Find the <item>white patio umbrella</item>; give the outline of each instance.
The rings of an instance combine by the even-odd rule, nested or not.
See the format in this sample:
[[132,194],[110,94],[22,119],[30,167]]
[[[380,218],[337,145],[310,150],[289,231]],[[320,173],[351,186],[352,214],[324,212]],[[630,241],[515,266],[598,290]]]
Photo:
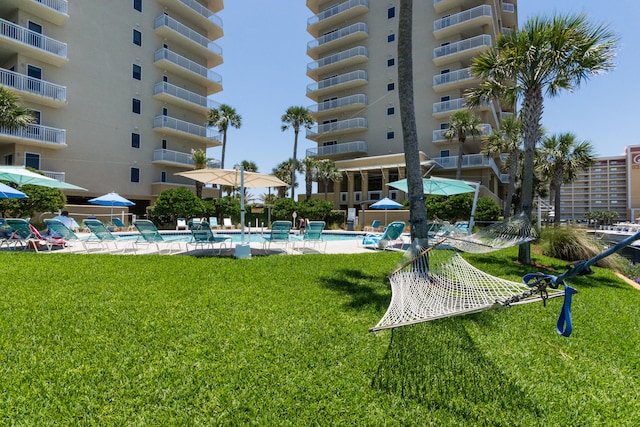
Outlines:
[[5,198],[28,198],[28,196],[27,195],[12,187],[2,183],[0,183],[0,198],[4,199]]
[[115,192],[111,192],[104,195],[89,200],[90,203],[103,206],[110,206],[111,208],[110,215],[112,219],[113,213],[113,206],[131,206],[135,205],[135,203],[121,196]]
[[390,209],[398,209],[403,206],[402,205],[402,204],[396,202],[386,197],[370,205],[370,208],[379,209],[384,209],[385,215],[385,225],[389,224],[388,223],[387,218],[387,210]]
[[61,189],[77,190],[88,191],[85,188],[51,178],[31,171],[22,166],[0,166],[0,180],[12,182],[18,184],[18,186],[29,184]]

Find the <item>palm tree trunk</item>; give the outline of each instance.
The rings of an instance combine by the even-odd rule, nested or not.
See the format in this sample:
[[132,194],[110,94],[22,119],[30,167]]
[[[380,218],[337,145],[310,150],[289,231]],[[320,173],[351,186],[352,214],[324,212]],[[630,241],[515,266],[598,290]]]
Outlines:
[[512,212],[512,208],[513,198],[515,191],[515,184],[517,177],[518,165],[519,161],[520,151],[515,149],[510,155],[509,164],[509,180],[507,188],[507,194],[505,202],[505,206],[503,215],[505,220],[511,216]]
[[560,209],[561,201],[561,197],[560,190],[562,183],[562,179],[554,181],[556,182],[553,184],[554,190],[554,226],[559,226],[561,221]]
[[221,169],[224,169],[225,156],[227,137],[227,133],[225,129],[223,132],[223,140],[221,158]]
[[291,199],[295,201],[295,182],[297,166],[297,148],[298,140],[299,128],[295,127],[294,130],[294,139],[293,160],[292,164],[291,185]]
[[461,174],[463,158],[463,147],[465,140],[464,138],[460,138],[459,141],[459,150],[457,162],[456,179],[459,180],[461,179]]

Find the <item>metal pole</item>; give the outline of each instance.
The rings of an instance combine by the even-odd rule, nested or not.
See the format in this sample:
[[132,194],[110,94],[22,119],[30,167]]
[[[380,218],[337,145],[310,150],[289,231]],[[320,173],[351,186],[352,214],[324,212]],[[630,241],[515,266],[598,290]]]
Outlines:
[[245,214],[244,191],[244,168],[242,164],[240,167],[240,185],[241,189],[240,208],[241,232],[241,243],[243,246],[245,242],[244,240]]

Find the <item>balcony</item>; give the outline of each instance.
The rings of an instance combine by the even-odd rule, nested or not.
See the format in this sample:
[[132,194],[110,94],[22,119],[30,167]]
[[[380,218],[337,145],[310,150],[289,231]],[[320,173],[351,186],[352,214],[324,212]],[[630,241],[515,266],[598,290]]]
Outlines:
[[[434,143],[441,142],[450,142],[444,135],[447,129],[440,129],[432,131],[432,138]],[[481,137],[486,137],[492,133],[492,126],[489,124],[480,124],[481,132]],[[468,138],[471,139],[473,138]]]
[[207,62],[207,68],[211,68],[221,64],[223,62],[222,55],[222,48],[214,42],[210,42],[206,37],[167,15],[161,15],[155,19],[154,28],[157,34],[162,37],[181,46],[183,48],[193,52],[197,55],[206,58]]
[[4,86],[16,91],[23,100],[51,107],[56,108],[66,105],[67,95],[67,91],[66,87],[34,78],[8,70],[0,68],[0,86]]
[[491,25],[493,21],[492,16],[492,8],[488,5],[482,5],[451,15],[450,15],[434,21],[434,27],[433,31],[435,39],[443,39],[462,32],[471,28],[477,28],[484,25]]
[[[170,166],[185,167],[194,168],[193,157],[191,153],[188,153],[164,149],[158,149],[153,151],[153,159],[152,163]],[[219,161],[213,161],[208,162],[209,167],[215,167],[215,165],[219,165]]]
[[363,94],[357,94],[349,96],[333,99],[315,104],[308,107],[308,108],[312,115],[316,118],[324,113],[336,114],[343,113],[350,111],[356,111],[365,108],[368,103],[367,95]]
[[366,71],[362,70],[358,70],[318,81],[307,86],[307,97],[316,100],[320,97],[333,92],[341,91],[361,86],[366,85],[368,81],[368,77]]
[[341,23],[365,14],[369,11],[368,0],[350,0],[343,3],[336,5],[324,10],[308,19],[307,24],[307,30],[312,36],[317,38],[326,30],[337,26]]
[[307,53],[312,59],[317,59],[328,52],[336,50],[341,45],[353,44],[365,40],[368,36],[368,27],[366,23],[359,22],[338,30],[329,33],[310,41],[307,45]]
[[314,127],[306,131],[306,138],[316,141],[321,138],[338,135],[344,135],[366,131],[368,127],[367,119],[363,118],[352,118],[350,119],[322,124]]
[[[465,98],[459,98],[450,100],[438,102],[433,104],[433,117],[443,117],[448,115],[455,111],[465,109],[467,108],[466,102]],[[489,108],[489,103],[483,103],[478,107],[474,107],[478,110],[485,110]]]
[[470,67],[441,74],[433,76],[433,88],[436,93],[440,93],[471,86],[479,82],[481,80],[472,75]]
[[356,155],[365,155],[368,153],[368,149],[366,141],[354,141],[350,142],[317,147],[306,150],[306,156],[311,157],[329,158],[336,159],[334,158],[350,157]]
[[[195,0],[157,0],[157,2],[166,6],[171,10],[175,10],[180,15],[195,23],[199,27],[204,28],[207,32],[206,36],[210,40],[215,40],[223,37],[223,22],[215,13]],[[211,5],[217,10],[221,10],[222,1],[219,1],[220,5]]]
[[67,54],[67,44],[48,37],[0,18],[0,39],[6,46],[0,49],[0,51],[8,47],[23,52],[30,57],[58,67],[62,66],[68,61]]
[[210,110],[219,107],[220,104],[204,96],[195,93],[174,85],[167,82],[159,82],[154,85],[154,97],[165,102],[181,106],[182,107],[199,113],[206,114]]
[[218,135],[214,135],[213,132],[202,126],[189,122],[177,119],[167,116],[155,116],[153,126],[154,130],[170,135],[196,142],[204,144],[208,147],[215,147],[221,145]]
[[439,48],[434,49],[433,58],[433,62],[438,66],[444,65],[444,64],[471,58],[483,51],[492,46],[492,39],[490,35],[483,34],[457,42],[438,47]]
[[337,70],[356,65],[366,62],[368,59],[368,51],[366,47],[362,46],[358,46],[323,58],[317,61],[308,64],[307,69],[307,75],[313,79],[317,79],[320,74],[325,74],[333,72]]
[[1,0],[0,11],[12,10],[19,9],[39,18],[57,25],[62,25],[69,19],[68,10],[68,0]]
[[517,27],[517,17],[515,4],[503,2],[502,5],[502,25],[505,27]]
[[161,48],[155,52],[154,64],[159,68],[181,75],[182,77],[207,88],[207,95],[213,94],[222,90],[222,77],[218,74],[195,62],[165,48]]
[[444,12],[448,10],[451,10],[455,8],[460,8],[466,5],[467,0],[434,0],[433,2],[434,6],[434,10],[439,14]]
[[5,142],[11,142],[39,148],[54,149],[61,149],[67,147],[66,140],[66,130],[36,124],[32,124],[24,128],[10,130],[6,128],[0,128],[0,143]]
[[[462,164],[462,169],[469,168],[491,168],[497,176],[502,175],[493,159],[483,154],[471,154],[467,155],[463,155]],[[458,155],[453,156],[432,158],[432,160],[444,169],[457,169],[458,159]]]

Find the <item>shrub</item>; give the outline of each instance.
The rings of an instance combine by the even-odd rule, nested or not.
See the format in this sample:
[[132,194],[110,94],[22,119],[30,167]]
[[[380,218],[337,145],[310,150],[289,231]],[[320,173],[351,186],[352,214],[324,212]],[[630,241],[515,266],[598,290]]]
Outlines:
[[201,217],[207,212],[204,203],[192,192],[185,188],[177,188],[175,189],[169,189],[162,192],[154,204],[147,209],[148,218],[155,223],[162,225],[174,224],[177,218]]
[[288,198],[281,198],[276,200],[273,204],[272,212],[271,217],[272,220],[285,220],[292,221],[292,214],[298,210],[298,204],[294,201]]
[[498,221],[502,213],[500,208],[496,202],[492,199],[485,197],[483,197],[478,199],[476,210],[475,220],[480,221]]
[[331,213],[333,205],[332,203],[319,199],[306,199],[298,203],[298,218],[307,218],[311,220],[327,220],[327,216]]

